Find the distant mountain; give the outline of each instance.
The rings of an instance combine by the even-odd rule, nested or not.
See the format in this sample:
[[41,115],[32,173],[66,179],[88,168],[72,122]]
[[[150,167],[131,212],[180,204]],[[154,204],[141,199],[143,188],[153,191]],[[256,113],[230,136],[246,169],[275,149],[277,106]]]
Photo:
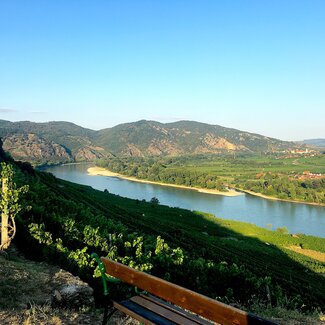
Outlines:
[[76,160],[80,161],[85,160],[92,160],[104,156],[103,149],[92,146],[93,140],[96,136],[97,132],[92,130],[81,127],[69,122],[58,122],[38,123],[26,121],[18,122],[12,122],[0,120],[0,136],[3,140],[3,148],[10,153],[15,159],[27,161],[35,163],[48,163],[71,162]]
[[84,128],[81,127],[69,122],[58,122],[38,123],[26,121],[18,122],[12,122],[0,120],[0,137],[12,135],[23,134],[34,134],[41,138],[49,140],[62,145],[73,150],[78,150],[78,149],[88,145],[92,142],[92,138],[96,136],[96,131]]
[[308,140],[303,140],[302,142],[307,145],[316,147],[321,148],[325,148],[325,139],[306,139]]
[[63,146],[52,141],[45,140],[44,138],[41,138],[34,134],[29,133],[27,134],[15,134],[5,137],[3,145],[4,149],[9,152],[13,157],[21,160],[28,161],[38,164],[38,163],[51,162],[72,162],[73,159],[69,151]]
[[132,156],[151,155],[173,155],[188,154],[211,153],[219,153],[236,151],[257,152],[273,152],[287,149],[296,145],[291,142],[287,142],[267,137],[260,135],[223,127],[218,125],[212,125],[190,121],[182,121],[165,124],[153,121],[142,120],[137,122],[118,125],[112,128],[101,130],[98,132],[97,143],[102,147],[116,155]]
[[131,123],[121,124],[114,127],[96,131],[84,128],[69,122],[59,122],[37,123],[25,121],[21,122],[11,122],[0,119],[0,136],[3,140],[3,146],[14,158],[35,163],[48,163],[78,161],[90,161],[97,158],[113,156],[148,156],[194,154],[211,153],[216,154],[228,152],[277,152],[299,147],[297,143],[283,141],[261,135],[215,125],[211,125],[192,121],[182,121],[164,124],[159,122],[143,120]]

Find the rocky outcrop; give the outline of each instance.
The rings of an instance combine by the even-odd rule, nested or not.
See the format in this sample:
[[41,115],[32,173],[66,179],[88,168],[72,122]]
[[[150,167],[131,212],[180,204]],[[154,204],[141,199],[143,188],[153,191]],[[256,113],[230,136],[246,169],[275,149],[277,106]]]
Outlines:
[[76,161],[93,161],[100,158],[106,157],[110,157],[113,155],[105,153],[103,148],[99,147],[86,146],[88,147],[84,147],[77,150],[79,151],[76,152],[74,157]]
[[88,284],[82,281],[77,277],[72,276],[72,274],[61,269],[54,276],[52,280],[52,285],[54,289],[52,294],[51,301],[52,306],[58,306],[66,308],[78,309],[85,306],[90,307],[94,307],[94,303],[93,290]]
[[7,251],[13,259],[7,259],[0,255],[0,306],[4,306],[6,302],[11,302],[11,309],[22,309],[29,308],[31,303],[38,306],[51,305],[57,307],[76,309],[83,306],[88,308],[94,306],[93,290],[89,285],[70,273],[55,266],[42,262],[31,261],[23,257],[13,243]]
[[204,145],[211,149],[223,149],[231,151],[231,150],[235,150],[238,148],[232,143],[231,143],[224,138],[220,137],[217,137],[210,133],[207,133],[202,141]]
[[122,151],[122,155],[132,157],[143,157],[144,155],[142,151],[136,146],[133,144],[127,144],[126,148]]
[[56,143],[45,139],[34,134],[30,133],[28,134],[15,134],[4,138],[3,147],[6,152],[9,152],[12,157],[16,160],[20,160],[30,162],[35,164],[46,163],[63,163],[77,161],[93,161],[100,158],[113,156],[111,154],[106,152],[103,148],[95,146],[84,146],[72,153],[62,145]]
[[74,160],[71,155],[66,148],[59,144],[44,139],[34,134],[30,133],[28,134],[17,134],[5,137],[3,144],[3,149],[11,154],[12,157],[16,160],[21,160],[29,162],[38,163],[48,163],[69,162]]
[[176,144],[169,140],[164,139],[162,140],[152,140],[152,141],[146,151],[146,154],[152,156],[166,155],[177,155],[182,153],[182,151],[178,148]]
[[[84,282],[70,273],[47,263],[28,260],[17,250],[13,243],[7,251],[8,256],[0,254],[0,325],[25,324],[101,324],[102,318],[102,312],[92,308],[94,305],[94,299],[92,295],[92,289]],[[112,324],[126,324],[122,315],[117,316],[112,320]],[[70,293],[67,300],[66,292]]]

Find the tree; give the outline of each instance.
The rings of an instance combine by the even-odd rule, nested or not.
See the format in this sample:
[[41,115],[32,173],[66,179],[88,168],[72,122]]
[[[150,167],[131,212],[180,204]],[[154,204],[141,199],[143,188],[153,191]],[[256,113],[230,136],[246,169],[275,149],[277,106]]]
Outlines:
[[150,201],[151,204],[155,205],[159,204],[159,202],[158,198],[154,197],[152,197]]
[[1,179],[1,199],[0,203],[1,219],[1,239],[0,250],[4,250],[8,248],[12,239],[14,238],[16,231],[15,221],[15,217],[21,209],[21,205],[18,204],[19,196],[23,193],[25,193],[29,190],[27,185],[21,187],[17,189],[16,185],[13,181],[13,175],[14,175],[12,166],[1,162],[1,169],[0,173]]
[[289,231],[287,227],[285,226],[283,227],[279,227],[275,230],[278,232],[282,234],[289,234]]

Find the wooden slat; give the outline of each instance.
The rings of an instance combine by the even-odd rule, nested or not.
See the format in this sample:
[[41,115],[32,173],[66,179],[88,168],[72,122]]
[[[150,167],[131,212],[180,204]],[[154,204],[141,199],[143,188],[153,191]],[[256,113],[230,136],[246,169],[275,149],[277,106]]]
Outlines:
[[133,318],[138,320],[144,324],[149,325],[175,325],[177,324],[173,322],[166,319],[166,318],[162,317],[155,313],[129,300],[125,301],[123,301],[119,303],[114,301],[113,306],[117,309],[128,315],[129,315]]
[[179,307],[168,302],[163,301],[160,299],[151,295],[141,295],[142,298],[149,300],[166,308],[172,310],[172,311],[181,315],[193,321],[197,324],[204,325],[211,325],[216,324],[215,322],[207,321],[207,320],[200,317],[195,314],[193,314]]
[[142,316],[126,307],[119,303],[115,301],[114,300],[113,305],[114,307],[119,310],[125,314],[129,315],[133,318],[138,320],[143,323],[149,325],[156,325],[152,322],[151,322]]
[[140,296],[136,296],[129,299],[132,301],[146,308],[167,319],[177,324],[186,325],[197,325],[199,324],[195,322],[168,308],[166,308],[161,305],[155,303]]
[[114,277],[118,278],[127,283],[149,292],[161,298],[204,317],[215,322],[227,325],[237,325],[241,324],[245,325],[262,324],[275,324],[251,314],[250,314],[207,297],[192,291],[171,283],[159,278],[131,268],[120,263],[112,261],[106,258],[100,257],[105,266],[106,272]]

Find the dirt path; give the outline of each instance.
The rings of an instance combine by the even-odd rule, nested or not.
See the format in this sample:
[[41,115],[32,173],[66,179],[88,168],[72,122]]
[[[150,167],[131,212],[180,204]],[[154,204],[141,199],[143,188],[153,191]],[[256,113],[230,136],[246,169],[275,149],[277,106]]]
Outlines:
[[294,251],[298,253],[309,257],[319,261],[321,262],[325,262],[325,253],[324,253],[309,249],[303,249],[298,246],[290,246],[285,248]]

